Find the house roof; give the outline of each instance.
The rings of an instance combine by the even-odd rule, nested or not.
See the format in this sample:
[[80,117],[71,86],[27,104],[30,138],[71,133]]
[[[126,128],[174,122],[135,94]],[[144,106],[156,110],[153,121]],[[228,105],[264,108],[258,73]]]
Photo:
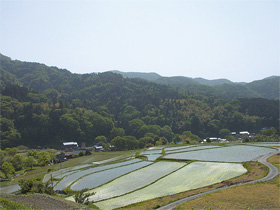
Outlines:
[[64,142],[63,145],[65,146],[74,145],[78,145],[78,143],[76,142]]
[[73,154],[72,152],[67,152],[66,151],[65,156],[69,156]]

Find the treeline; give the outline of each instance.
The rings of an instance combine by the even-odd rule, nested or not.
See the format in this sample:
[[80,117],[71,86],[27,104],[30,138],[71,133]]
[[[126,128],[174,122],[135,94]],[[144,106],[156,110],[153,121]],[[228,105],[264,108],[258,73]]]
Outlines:
[[33,148],[39,146],[49,146],[57,148],[65,141],[76,141],[80,143],[85,142],[87,146],[92,146],[94,142],[104,145],[113,143],[119,149],[133,149],[142,148],[148,145],[162,144],[173,141],[177,134],[182,135],[186,131],[201,138],[212,137],[219,137],[226,130],[228,134],[232,131],[240,131],[245,130],[258,133],[262,128],[279,127],[279,101],[259,98],[253,99],[235,99],[230,101],[205,94],[192,94],[174,89],[165,85],[161,85],[139,79],[132,79],[124,78],[120,75],[111,72],[96,74],[88,74],[82,75],[72,74],[66,70],[62,70],[40,64],[14,61],[2,56],[1,71],[2,75],[1,80],[1,144],[2,148],[20,145],[25,145]]
[[20,171],[24,169],[31,169],[36,166],[44,166],[50,163],[54,163],[58,162],[57,158],[56,158],[55,154],[57,151],[53,149],[49,149],[48,151],[30,150],[29,151],[27,147],[23,146],[18,146],[27,150],[28,150],[24,155],[20,153],[18,147],[9,148],[3,149],[5,150],[0,150],[0,163],[1,169],[7,179],[11,174],[15,174],[15,172]]

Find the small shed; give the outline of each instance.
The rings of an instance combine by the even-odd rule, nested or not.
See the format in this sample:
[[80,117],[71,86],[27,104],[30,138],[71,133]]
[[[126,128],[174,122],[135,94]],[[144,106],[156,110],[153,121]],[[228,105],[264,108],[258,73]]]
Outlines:
[[96,152],[100,151],[104,151],[104,150],[103,146],[95,145],[94,147]]
[[77,142],[64,142],[63,145],[64,148],[77,148],[79,146]]

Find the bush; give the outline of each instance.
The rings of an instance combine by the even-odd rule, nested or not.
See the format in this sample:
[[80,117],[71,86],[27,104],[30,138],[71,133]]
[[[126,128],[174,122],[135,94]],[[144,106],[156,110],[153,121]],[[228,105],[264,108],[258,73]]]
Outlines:
[[88,192],[88,189],[84,189],[82,190],[77,192],[74,196],[75,202],[82,204],[84,204],[88,205],[89,203],[88,197],[89,197],[95,194],[95,192],[89,193],[90,192],[86,193],[87,190]]
[[80,151],[79,154],[80,157],[85,155],[86,154],[82,151]]
[[21,188],[21,193],[25,194],[30,192],[33,193],[45,193],[50,195],[54,195],[55,193],[52,186],[50,186],[50,182],[48,182],[44,184],[41,180],[31,179],[22,179],[19,181],[19,185]]

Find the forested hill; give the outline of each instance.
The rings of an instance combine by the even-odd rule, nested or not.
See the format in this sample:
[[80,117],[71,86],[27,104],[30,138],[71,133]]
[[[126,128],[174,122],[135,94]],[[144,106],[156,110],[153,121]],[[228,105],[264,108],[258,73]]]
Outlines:
[[209,94],[204,90],[195,92],[194,86],[187,90],[181,91],[166,85],[162,85],[140,79],[125,78],[118,74],[110,72],[95,74],[73,74],[69,71],[36,63],[15,61],[1,54],[1,144],[2,148],[20,145],[24,145],[32,147],[43,146],[59,147],[65,141],[85,142],[87,146],[92,146],[93,142],[105,145],[112,144],[117,149],[135,149],[150,145],[159,144],[179,138],[176,134],[180,134],[180,140],[198,139],[195,135],[201,137],[225,135],[232,131],[248,130],[252,132],[257,132],[264,127],[273,127],[278,128],[279,112],[279,100],[268,100],[263,98],[226,100],[220,97],[214,89],[215,94]]
[[123,72],[114,70],[112,72],[120,74],[128,78],[140,78],[160,84],[168,85],[175,88],[195,94],[199,94],[215,96],[221,98],[229,99],[240,98],[262,98],[278,100],[280,99],[279,90],[279,86],[280,76],[275,76],[271,77],[249,83],[236,83],[229,81],[231,80],[223,79],[209,80],[201,78],[192,78],[180,76],[170,77],[163,77],[155,73],[145,73]]

